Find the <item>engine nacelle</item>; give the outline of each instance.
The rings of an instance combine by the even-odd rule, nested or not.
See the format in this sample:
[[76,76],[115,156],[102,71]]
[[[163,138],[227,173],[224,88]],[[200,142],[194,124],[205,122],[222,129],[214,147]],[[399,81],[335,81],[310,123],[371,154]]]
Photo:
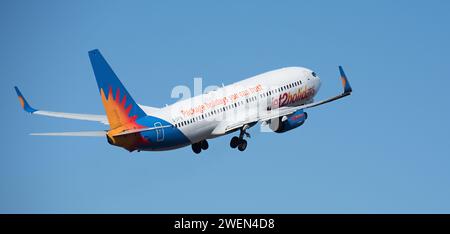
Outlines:
[[299,110],[289,115],[276,118],[271,120],[270,123],[270,127],[274,132],[278,133],[282,133],[291,130],[300,126],[304,123],[307,118],[307,113],[302,110]]

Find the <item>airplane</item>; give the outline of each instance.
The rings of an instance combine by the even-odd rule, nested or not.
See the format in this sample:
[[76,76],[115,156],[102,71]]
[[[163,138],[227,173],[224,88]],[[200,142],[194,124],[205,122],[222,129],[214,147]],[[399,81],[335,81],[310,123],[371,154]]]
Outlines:
[[130,152],[137,151],[160,151],[171,150],[187,146],[191,146],[193,152],[197,154],[209,148],[208,140],[236,132],[239,133],[230,139],[230,147],[243,151],[247,148],[248,129],[259,123],[277,133],[283,133],[303,125],[308,116],[305,110],[343,98],[351,94],[352,89],[343,68],[339,66],[340,78],[342,82],[343,90],[339,95],[314,103],[314,97],[318,93],[321,83],[319,76],[312,70],[301,67],[287,67],[263,73],[194,97],[178,101],[173,104],[160,108],[146,106],[136,103],[97,48],[88,52],[106,115],[84,114],[57,112],[36,109],[31,107],[16,85],[15,87],[22,109],[31,114],[35,115],[100,122],[109,126],[109,130],[99,131],[42,133],[34,133],[30,135],[53,136],[106,137],[109,144],[124,148]]

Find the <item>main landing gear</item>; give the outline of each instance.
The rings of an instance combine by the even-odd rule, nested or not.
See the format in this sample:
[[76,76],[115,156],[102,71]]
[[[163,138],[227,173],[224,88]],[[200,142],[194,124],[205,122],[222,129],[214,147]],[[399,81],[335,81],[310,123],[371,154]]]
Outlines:
[[207,150],[209,147],[209,145],[207,141],[206,140],[202,140],[202,141],[192,144],[191,146],[194,153],[198,154],[203,150]]
[[243,151],[246,149],[247,145],[247,142],[244,138],[243,140],[244,135],[249,138],[250,138],[250,134],[245,130],[249,128],[249,126],[248,125],[244,125],[240,130],[240,132],[239,137],[235,136],[231,139],[230,143],[230,147],[233,148],[238,148],[239,151]]

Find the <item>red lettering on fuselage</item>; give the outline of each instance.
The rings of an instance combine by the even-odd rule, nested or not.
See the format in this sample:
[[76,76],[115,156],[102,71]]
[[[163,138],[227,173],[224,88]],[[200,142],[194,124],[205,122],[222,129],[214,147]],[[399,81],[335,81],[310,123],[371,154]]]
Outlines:
[[307,100],[314,96],[315,91],[314,88],[300,88],[294,93],[287,92],[280,94],[278,98],[274,98],[272,102],[272,107],[280,107],[292,104],[302,100]]

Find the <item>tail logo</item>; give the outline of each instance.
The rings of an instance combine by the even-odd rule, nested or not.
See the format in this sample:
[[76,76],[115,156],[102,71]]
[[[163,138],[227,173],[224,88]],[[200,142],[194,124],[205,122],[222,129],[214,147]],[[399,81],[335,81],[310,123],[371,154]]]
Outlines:
[[112,129],[116,128],[129,123],[134,123],[137,118],[137,115],[131,116],[129,115],[134,104],[130,103],[126,107],[127,100],[127,96],[123,94],[123,98],[121,100],[121,93],[119,88],[117,89],[114,98],[113,92],[113,88],[109,87],[108,95],[107,99],[103,89],[100,90],[102,101],[105,108],[108,120]]

